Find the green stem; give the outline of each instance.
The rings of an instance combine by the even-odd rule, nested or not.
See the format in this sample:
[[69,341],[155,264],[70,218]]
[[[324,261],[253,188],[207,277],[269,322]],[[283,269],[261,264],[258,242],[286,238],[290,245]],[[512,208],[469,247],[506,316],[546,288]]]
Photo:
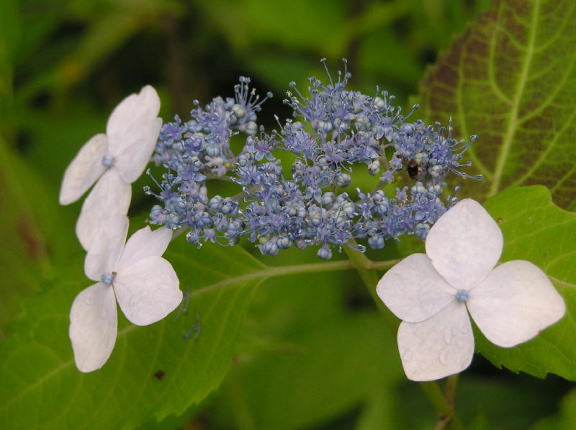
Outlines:
[[[282,266],[263,266],[261,270],[237,276],[224,279],[201,289],[192,291],[190,296],[202,295],[209,291],[233,284],[243,282],[259,279],[264,280],[272,277],[292,275],[307,273],[317,273],[344,270],[354,270],[357,268],[351,260],[341,260],[321,263],[302,264]],[[368,267],[373,270],[385,270],[396,264],[399,260],[390,260],[386,261],[370,262]]]
[[434,382],[421,382],[420,385],[424,393],[437,412],[441,416],[446,416],[451,414],[451,406],[445,396],[440,387],[438,383]]
[[438,383],[434,382],[426,382],[420,383],[421,388],[430,402],[434,407],[439,417],[439,418],[434,430],[443,430],[449,428],[453,430],[461,430],[464,428],[460,420],[456,414],[454,401],[454,397],[457,381],[457,374],[449,377],[446,383],[446,393],[443,393]]
[[379,267],[361,252],[346,246],[345,251],[353,265],[356,269],[363,282],[379,310],[382,314],[393,334],[395,334],[399,324],[398,320],[384,304],[377,295],[376,288],[379,278],[376,272],[379,268]]

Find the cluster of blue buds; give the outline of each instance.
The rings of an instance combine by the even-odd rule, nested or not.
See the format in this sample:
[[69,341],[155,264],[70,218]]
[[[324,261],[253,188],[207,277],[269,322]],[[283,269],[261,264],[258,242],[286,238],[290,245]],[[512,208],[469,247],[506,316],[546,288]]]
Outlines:
[[[257,124],[257,114],[271,94],[261,100],[249,86],[250,80],[242,76],[234,89],[235,98],[216,98],[203,108],[195,100],[190,120],[184,123],[179,117],[163,126],[154,156],[155,162],[167,169],[154,192],[148,186],[146,191],[159,199],[161,204],[153,207],[150,217],[152,223],[187,231],[187,240],[199,246],[207,241],[233,246],[244,237],[255,244],[263,254],[275,255],[283,248],[317,246],[319,258],[330,259],[334,248],[339,249],[345,245],[364,250],[366,245],[374,249],[383,248],[387,239],[396,239],[405,234],[415,234],[424,239],[430,227],[457,199],[447,191],[446,176],[451,173],[471,178],[459,169],[470,164],[462,162],[464,152],[474,140],[462,141],[453,138],[451,127],[408,120],[417,106],[405,115],[393,103],[394,97],[377,89],[375,97],[345,88],[350,78],[345,62],[335,81],[327,70],[329,80],[327,84],[310,77],[307,95],[302,94],[292,82],[285,101],[293,110],[293,117],[283,122],[277,117],[278,128],[270,133]],[[375,178],[376,188],[370,192],[356,189],[352,171],[365,168]],[[237,185],[237,192],[230,196],[210,195],[207,186],[218,179]]]

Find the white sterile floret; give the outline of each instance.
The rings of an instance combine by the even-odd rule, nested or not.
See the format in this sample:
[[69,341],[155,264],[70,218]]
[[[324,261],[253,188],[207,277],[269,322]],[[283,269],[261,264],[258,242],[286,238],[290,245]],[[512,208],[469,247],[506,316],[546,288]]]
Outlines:
[[417,381],[435,380],[462,371],[470,365],[474,350],[474,339],[469,314],[487,339],[500,347],[512,347],[533,338],[542,330],[558,321],[565,314],[565,303],[543,271],[530,262],[518,260],[507,262],[495,267],[503,249],[503,238],[500,228],[480,204],[472,199],[464,199],[446,212],[430,230],[426,239],[426,254],[414,254],[404,259],[385,274],[377,286],[378,295],[394,314],[402,320],[397,337],[402,364],[408,378]]
[[116,301],[128,320],[136,325],[144,326],[159,321],[175,309],[181,302],[182,296],[177,275],[169,262],[160,256],[165,252],[173,233],[168,229],[162,228],[153,231],[148,227],[137,230],[125,244],[128,227],[128,219],[124,216],[117,216],[107,221],[97,235],[85,261],[85,272],[88,278],[98,282],[82,291],[75,299],[71,307],[69,334],[72,344],[76,365],[81,372],[89,372],[101,368],[108,359],[113,349],[117,333]]
[[154,88],[146,85],[139,93],[128,96],[114,109],[107,122],[106,133],[93,136],[81,149],[66,170],[60,192],[59,201],[63,206],[77,201],[94,183],[98,181],[83,204],[76,228],[77,235],[83,247],[87,250],[102,221],[116,215],[126,215],[131,197],[131,184],[142,174],[154,150],[162,122],[158,115],[160,107],[160,100]]

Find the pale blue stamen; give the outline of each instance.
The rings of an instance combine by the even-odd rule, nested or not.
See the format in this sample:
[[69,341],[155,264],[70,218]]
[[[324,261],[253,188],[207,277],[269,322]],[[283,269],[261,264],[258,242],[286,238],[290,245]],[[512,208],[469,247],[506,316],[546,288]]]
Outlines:
[[103,273],[101,277],[101,282],[102,282],[107,285],[111,285],[113,282],[114,278],[114,274],[112,273]]
[[108,168],[112,167],[114,165],[114,161],[115,161],[114,157],[108,154],[107,154],[103,156],[101,160],[102,165]]
[[469,293],[467,290],[461,289],[459,290],[458,290],[455,297],[458,302],[463,303],[467,302],[469,298]]

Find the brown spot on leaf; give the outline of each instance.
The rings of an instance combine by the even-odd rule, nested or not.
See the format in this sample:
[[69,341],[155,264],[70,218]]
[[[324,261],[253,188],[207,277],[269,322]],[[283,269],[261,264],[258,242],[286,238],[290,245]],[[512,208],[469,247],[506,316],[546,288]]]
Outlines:
[[39,232],[30,218],[25,215],[22,215],[17,222],[17,231],[24,245],[26,253],[31,259],[36,261],[46,257],[47,253],[46,245],[41,237]]

